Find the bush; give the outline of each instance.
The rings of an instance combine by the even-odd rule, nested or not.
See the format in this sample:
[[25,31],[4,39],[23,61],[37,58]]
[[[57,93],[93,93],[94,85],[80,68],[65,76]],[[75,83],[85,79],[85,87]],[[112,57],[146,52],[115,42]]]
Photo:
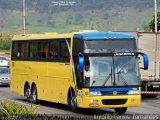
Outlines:
[[11,45],[9,44],[11,44],[10,41],[1,41],[0,45],[0,49],[3,50],[9,50]]
[[33,115],[37,113],[37,107],[32,108],[26,105],[19,104],[15,102],[12,102],[8,100],[4,101],[1,101],[0,108],[0,119],[1,117],[14,118],[14,117],[18,118],[29,115]]
[[1,33],[0,38],[0,49],[3,50],[10,50],[11,44],[11,36],[9,35],[2,35]]

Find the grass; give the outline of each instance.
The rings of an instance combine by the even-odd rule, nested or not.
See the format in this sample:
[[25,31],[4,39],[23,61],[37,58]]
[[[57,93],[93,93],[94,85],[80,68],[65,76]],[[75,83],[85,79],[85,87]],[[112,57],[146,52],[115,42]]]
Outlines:
[[37,107],[33,107],[31,108],[30,106],[22,104],[8,100],[1,100],[0,103],[0,118],[3,117],[12,118],[16,117],[16,119],[20,119],[22,117],[28,115],[33,115],[37,113],[37,109],[38,109]]
[[[10,57],[10,50],[0,50],[0,52],[0,56],[3,56],[11,58]],[[1,54],[1,53],[5,53],[3,54]]]

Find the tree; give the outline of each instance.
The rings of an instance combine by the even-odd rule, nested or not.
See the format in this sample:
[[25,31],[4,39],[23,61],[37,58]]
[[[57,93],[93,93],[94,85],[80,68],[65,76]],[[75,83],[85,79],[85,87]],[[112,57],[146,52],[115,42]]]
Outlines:
[[[154,33],[155,31],[155,17],[153,15],[153,19],[150,21],[148,25],[149,25],[150,31],[151,29]],[[159,31],[160,29],[160,12],[157,12],[157,31]]]

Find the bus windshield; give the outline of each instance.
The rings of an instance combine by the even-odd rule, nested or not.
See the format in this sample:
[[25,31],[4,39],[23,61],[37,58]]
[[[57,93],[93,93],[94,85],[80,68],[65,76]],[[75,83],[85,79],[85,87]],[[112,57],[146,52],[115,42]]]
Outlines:
[[85,79],[85,73],[84,76],[84,82],[85,86],[89,87],[98,86],[121,86],[136,85],[140,85],[139,80],[139,73],[137,61],[136,56],[125,56],[105,57],[98,57],[94,56],[96,57],[89,57],[89,64],[90,62],[89,69],[89,74],[90,79],[88,80]]
[[137,49],[136,44],[136,43],[135,39],[122,39],[124,40],[118,39],[119,40],[115,39],[111,39],[113,40],[84,40],[84,53],[102,53],[117,52],[136,52]]

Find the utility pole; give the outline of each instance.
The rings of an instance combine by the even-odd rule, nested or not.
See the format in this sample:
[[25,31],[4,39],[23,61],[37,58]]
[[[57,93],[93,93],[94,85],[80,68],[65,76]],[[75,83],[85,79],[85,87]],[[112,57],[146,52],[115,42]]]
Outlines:
[[26,18],[25,5],[25,0],[23,0],[23,33],[25,36],[26,32]]
[[155,14],[155,32],[157,32],[157,0],[154,0],[154,4]]
[[158,79],[159,77],[159,69],[160,71],[159,66],[159,52],[158,54],[159,48],[159,44],[157,30],[157,0],[154,0],[154,10],[155,16],[154,14],[155,22],[154,20],[155,24],[155,31],[156,39],[156,43],[155,56],[155,79]]

